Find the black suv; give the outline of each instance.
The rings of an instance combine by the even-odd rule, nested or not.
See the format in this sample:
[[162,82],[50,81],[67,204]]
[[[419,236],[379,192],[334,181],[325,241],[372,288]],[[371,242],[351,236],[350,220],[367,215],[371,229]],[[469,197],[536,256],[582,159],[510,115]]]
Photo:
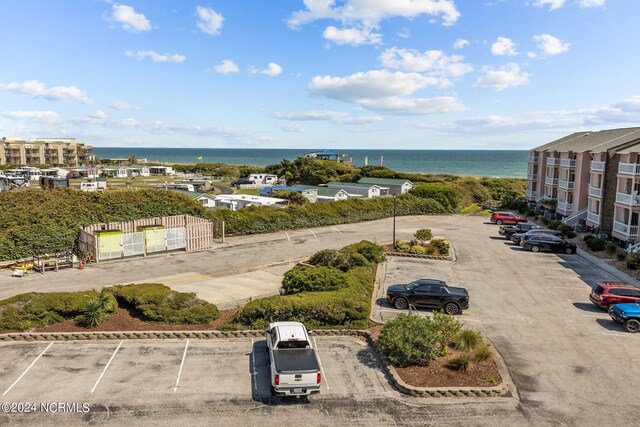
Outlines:
[[524,241],[528,239],[533,236],[537,236],[543,234],[549,235],[553,235],[558,237],[562,237],[562,232],[555,230],[541,228],[539,229],[532,230],[525,233],[515,233],[511,235],[511,241],[518,245],[522,245]]
[[444,281],[431,279],[419,279],[408,284],[402,285],[392,285],[387,290],[387,301],[397,309],[407,309],[410,304],[417,306],[441,309],[446,313],[451,315],[458,314],[461,310],[468,309],[469,305],[469,295],[467,290],[463,288],[448,286]]
[[526,222],[524,223],[519,223],[516,225],[504,225],[500,226],[499,233],[501,235],[508,239],[510,239],[513,234],[520,233],[525,233],[532,230],[540,229],[543,228],[533,223]]

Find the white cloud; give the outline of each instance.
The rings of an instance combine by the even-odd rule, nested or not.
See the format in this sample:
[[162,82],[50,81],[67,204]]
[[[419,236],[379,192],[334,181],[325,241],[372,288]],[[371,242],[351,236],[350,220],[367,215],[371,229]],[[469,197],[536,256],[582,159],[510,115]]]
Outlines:
[[578,0],[578,5],[579,3],[580,7],[586,8],[591,7],[600,7],[605,5],[606,1],[607,0]]
[[571,45],[571,44],[567,42],[563,42],[559,39],[551,35],[547,34],[541,34],[533,36],[533,40],[537,43],[537,47],[546,55],[557,55],[564,52],[568,51]]
[[470,42],[467,40],[462,38],[458,38],[454,44],[453,43],[453,48],[456,49],[461,49],[468,45],[469,45]]
[[339,29],[334,26],[328,26],[323,33],[324,38],[338,45],[362,45],[369,44],[376,45],[382,43],[382,34],[373,32],[373,27],[355,27]]
[[535,0],[534,5],[534,6],[539,7],[543,7],[548,6],[550,11],[551,10],[555,10],[560,8],[564,5],[565,1],[566,0]]
[[402,38],[410,38],[411,34],[410,29],[405,27],[398,32],[398,36]]
[[151,23],[143,14],[136,12],[134,8],[130,6],[122,4],[112,4],[112,13],[110,17],[112,20],[120,24],[123,29],[133,32],[142,32],[151,30]]
[[283,132],[294,133],[298,133],[303,132],[305,131],[304,127],[298,124],[291,124],[287,125],[284,125],[278,126]]
[[210,35],[218,35],[225,19],[224,17],[213,9],[201,6],[197,6],[196,10],[198,17],[197,27],[203,32]]
[[151,50],[146,51],[136,51],[138,52],[126,51],[125,56],[137,59],[138,60],[142,60],[146,58],[150,58],[154,62],[162,62],[181,63],[186,60],[186,56],[179,54],[169,54],[167,53],[161,54]]
[[127,102],[120,100],[115,99],[117,100],[112,100],[109,106],[113,109],[118,110],[127,110],[131,109],[131,107]]
[[238,66],[231,60],[223,60],[221,64],[213,67],[213,69],[209,68],[204,71],[209,72],[213,71],[220,74],[227,74],[236,73],[240,71]]
[[496,68],[490,67],[483,67],[483,74],[472,86],[473,88],[488,89],[493,89],[497,91],[501,91],[507,88],[516,86],[527,85],[529,81],[530,74],[521,70],[519,65],[514,63],[510,63]]
[[313,110],[315,111],[299,112],[275,112],[271,115],[277,119],[293,121],[329,121],[338,124],[353,125],[368,124],[380,121],[382,118],[378,116],[353,116],[346,112],[319,110]]
[[107,114],[102,110],[97,110],[94,112],[89,114],[89,118],[93,119],[102,120],[106,119],[107,118]]
[[496,42],[492,44],[491,49],[492,54],[498,56],[513,56],[518,54],[515,43],[511,39],[503,37],[498,37]]
[[40,97],[54,101],[62,101],[77,102],[89,105],[94,102],[87,95],[87,93],[81,90],[76,86],[59,86],[46,88],[45,84],[35,80],[32,80],[21,83],[13,82],[6,84],[0,84],[0,89],[7,90],[16,93],[33,97]]
[[458,55],[447,56],[443,51],[437,50],[428,50],[422,53],[413,49],[405,49],[395,47],[384,50],[381,54],[380,58],[382,65],[388,68],[399,69],[405,71],[428,73],[435,75],[446,77],[459,77],[473,70],[473,68],[470,64],[464,63],[464,56]]
[[12,119],[17,120],[26,120],[40,122],[46,124],[53,124],[57,123],[61,121],[61,117],[57,112],[51,111],[6,111],[1,113],[2,116]]
[[374,99],[361,101],[361,105],[365,108],[377,112],[395,115],[423,115],[441,113],[448,113],[466,111],[468,108],[455,98],[446,96],[447,97],[421,98],[405,98],[393,97],[381,99]]
[[272,62],[271,61],[266,69],[259,70],[252,67],[248,70],[252,74],[262,74],[274,77],[282,73],[283,69],[283,68],[276,63]]
[[423,14],[442,17],[443,25],[447,26],[455,24],[460,15],[453,0],[395,0],[391,1],[379,0],[343,0],[340,5],[336,5],[336,0],[303,0],[307,9],[293,12],[287,21],[289,26],[295,28],[318,19],[330,19],[349,23],[358,22],[376,25],[383,19],[398,17],[413,19]]
[[533,59],[537,57],[537,54],[534,52],[531,51],[527,52],[528,59],[529,58]]

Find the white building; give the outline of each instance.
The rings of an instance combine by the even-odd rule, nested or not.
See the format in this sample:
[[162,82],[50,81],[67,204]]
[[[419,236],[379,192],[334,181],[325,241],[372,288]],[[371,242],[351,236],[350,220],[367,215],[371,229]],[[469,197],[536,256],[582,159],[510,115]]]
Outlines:
[[278,180],[278,179],[277,175],[267,174],[251,174],[246,178],[251,181],[252,181],[257,184],[272,185],[276,184]]
[[363,198],[373,198],[381,196],[381,190],[380,186],[371,184],[358,183],[342,182],[330,182],[326,184],[330,188],[338,188],[343,190],[352,198],[359,196]]
[[404,194],[409,192],[413,188],[413,184],[411,181],[404,179],[378,178],[367,177],[363,177],[357,182],[363,184],[376,185],[380,187],[380,191],[381,195],[387,195]]
[[229,195],[219,195],[215,196],[215,206],[227,208],[233,211],[251,206],[270,206],[275,207],[287,205],[287,200],[277,198],[248,195],[234,194]]
[[149,169],[150,175],[159,175],[163,176],[170,175],[175,175],[175,172],[172,167],[164,166],[149,166],[148,169]]
[[128,176],[128,171],[126,167],[122,166],[108,166],[102,169],[102,175],[104,176],[118,178],[127,178]]

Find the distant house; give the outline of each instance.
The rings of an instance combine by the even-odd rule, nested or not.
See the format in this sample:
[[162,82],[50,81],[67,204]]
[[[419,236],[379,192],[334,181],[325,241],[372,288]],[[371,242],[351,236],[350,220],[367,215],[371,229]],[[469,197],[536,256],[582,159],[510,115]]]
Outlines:
[[359,183],[379,186],[381,191],[381,195],[385,195],[404,194],[408,192],[413,188],[413,184],[410,180],[403,179],[379,178],[367,177],[363,177],[357,182]]
[[103,176],[118,178],[124,178],[128,177],[128,174],[127,167],[121,166],[107,166],[102,169],[102,172]]
[[268,174],[251,174],[246,178],[250,181],[252,181],[257,184],[273,185],[277,183],[278,179],[278,175]]
[[212,208],[216,206],[215,196],[206,193],[186,191],[177,189],[170,190],[184,195],[199,202],[203,206],[207,208]]
[[317,202],[322,202],[326,203],[341,200],[346,200],[350,198],[357,197],[362,197],[357,195],[350,196],[344,189],[333,187],[325,187],[315,186],[313,187],[307,187],[307,189],[311,189],[317,191]]
[[330,182],[326,184],[330,188],[338,188],[342,189],[352,198],[356,196],[366,198],[373,198],[381,196],[381,190],[380,186],[372,184],[359,183],[343,182]]
[[148,167],[150,175],[162,176],[171,175],[175,175],[175,172],[172,167],[164,166],[150,166]]
[[215,207],[227,208],[233,211],[251,206],[282,207],[286,206],[288,202],[287,200],[271,197],[266,197],[249,195],[235,194],[225,195],[218,195],[214,197]]
[[293,191],[297,192],[301,194],[308,199],[311,203],[315,203],[318,199],[318,192],[315,187],[301,186],[281,186],[277,185],[275,186],[267,187],[260,191],[260,196],[271,197],[275,192],[280,191]]
[[129,176],[137,176],[146,177],[150,176],[150,171],[148,167],[139,165],[133,165],[127,167],[127,172]]
[[329,150],[324,150],[324,151],[304,153],[304,157],[309,158],[339,162],[341,162],[349,166],[352,164],[352,158],[345,154],[341,154],[337,152]]

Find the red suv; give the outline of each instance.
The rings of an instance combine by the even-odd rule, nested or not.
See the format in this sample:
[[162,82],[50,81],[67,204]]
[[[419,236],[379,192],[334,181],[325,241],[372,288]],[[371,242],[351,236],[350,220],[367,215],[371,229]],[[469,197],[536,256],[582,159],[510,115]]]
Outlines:
[[514,214],[509,212],[493,212],[491,216],[490,221],[499,225],[504,224],[517,224],[520,222],[526,222],[527,219]]
[[589,297],[592,303],[602,308],[607,309],[613,304],[626,303],[635,303],[640,301],[640,288],[620,282],[597,282],[593,288]]

